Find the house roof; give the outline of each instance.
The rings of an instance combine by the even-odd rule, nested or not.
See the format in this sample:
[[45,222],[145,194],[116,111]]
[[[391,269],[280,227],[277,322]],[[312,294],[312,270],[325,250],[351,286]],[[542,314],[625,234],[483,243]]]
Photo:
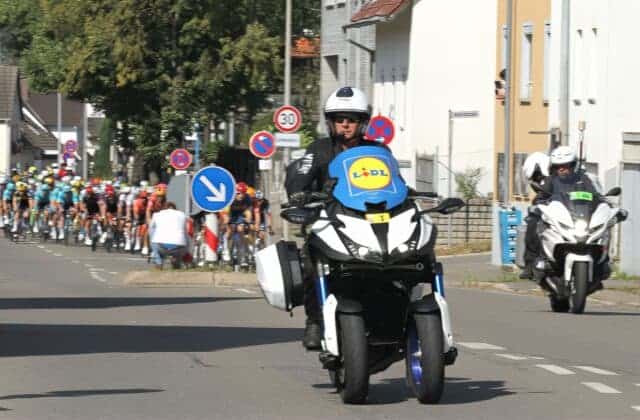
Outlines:
[[406,0],[373,0],[363,4],[352,16],[351,19],[351,23],[362,22],[378,18],[385,18],[389,17],[398,11],[405,4],[410,3]]
[[[48,127],[57,126],[57,93],[46,94],[30,93],[29,98],[29,102],[32,106],[42,118]],[[83,115],[83,102],[72,100],[62,97],[62,127],[81,127]]]
[[24,138],[33,146],[45,150],[57,150],[57,139],[49,130],[45,128],[43,120],[29,104],[25,102],[23,105],[23,119],[20,126],[20,131]]
[[11,119],[13,115],[12,113],[12,109],[16,99],[18,83],[18,68],[14,66],[0,65],[0,119]]

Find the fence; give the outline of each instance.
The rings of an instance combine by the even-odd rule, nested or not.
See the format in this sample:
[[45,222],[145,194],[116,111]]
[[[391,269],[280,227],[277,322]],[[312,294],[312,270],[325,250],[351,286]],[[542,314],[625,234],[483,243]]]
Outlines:
[[[468,204],[462,210],[452,215],[452,244],[460,244],[468,241],[472,242],[479,241],[490,241],[492,237],[492,226],[494,222],[492,219],[492,202],[487,199],[478,198],[469,200]],[[438,229],[438,236],[436,245],[447,245],[448,227],[448,216],[438,214],[434,212],[431,216]]]

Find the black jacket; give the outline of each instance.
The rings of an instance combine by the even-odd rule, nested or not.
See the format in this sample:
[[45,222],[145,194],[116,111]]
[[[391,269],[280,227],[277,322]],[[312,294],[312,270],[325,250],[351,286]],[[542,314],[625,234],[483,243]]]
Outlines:
[[[341,143],[336,139],[328,137],[315,140],[306,150],[303,157],[294,161],[287,167],[285,185],[288,196],[300,192],[317,192],[324,191],[329,179],[329,163],[340,153],[345,150]],[[383,146],[379,143],[360,139],[355,146]]]
[[576,191],[585,191],[593,193],[595,202],[599,202],[603,200],[603,198],[589,177],[584,172],[580,171],[564,178],[557,176],[552,176],[546,177],[539,183],[542,188],[543,192],[538,194],[534,199],[533,203],[536,204],[543,202],[551,198],[554,193],[566,193]]

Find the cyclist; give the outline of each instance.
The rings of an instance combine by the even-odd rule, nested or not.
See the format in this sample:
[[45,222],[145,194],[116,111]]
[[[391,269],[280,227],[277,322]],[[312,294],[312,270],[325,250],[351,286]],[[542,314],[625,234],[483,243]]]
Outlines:
[[136,234],[134,247],[134,251],[140,251],[143,244],[148,250],[148,245],[146,242],[146,211],[148,204],[148,195],[146,189],[141,184],[141,188],[139,193],[133,203],[133,217],[134,223],[136,223],[138,227]]
[[236,197],[229,207],[229,211],[225,225],[228,225],[225,234],[227,247],[224,251],[226,260],[230,252],[229,247],[231,236],[238,234],[239,241],[238,250],[242,257],[241,265],[246,264],[247,244],[245,237],[245,225],[251,225],[252,217],[252,209],[253,205],[251,199],[247,193],[248,189],[248,185],[243,182],[239,182],[236,186]]
[[68,215],[72,221],[75,217],[78,210],[79,201],[79,196],[73,189],[72,185],[65,185],[62,190],[62,194],[59,198],[59,203],[61,210],[61,215],[58,226],[58,239],[64,239],[64,225],[66,221]]
[[7,183],[2,196],[2,206],[4,210],[4,216],[3,225],[10,225],[10,216],[13,209],[13,196],[16,190],[16,185],[13,179],[7,179]]
[[28,185],[21,181],[16,182],[16,191],[13,195],[13,199],[14,223],[11,232],[15,234],[18,230],[18,223],[23,223],[27,224],[30,210],[31,212],[32,205],[32,200],[28,189]]
[[1,198],[0,205],[0,229],[4,227],[5,222],[8,212],[5,211],[4,205],[4,201],[3,197],[7,187],[8,181],[9,181],[7,176],[1,174],[0,179],[0,200]]
[[90,231],[91,220],[94,218],[99,217],[103,203],[98,195],[94,190],[93,186],[89,185],[84,190],[85,195],[81,202],[81,208],[85,215],[84,227],[86,235],[85,240],[85,245],[90,246],[92,245],[92,239],[89,233]]
[[40,229],[39,223],[48,223],[53,211],[52,202],[52,191],[53,179],[48,177],[43,180],[43,182],[37,190],[34,197],[35,204],[34,206],[35,214],[33,226],[33,232],[38,233]]
[[254,228],[257,233],[260,245],[260,248],[264,247],[266,243],[266,232],[268,231],[270,235],[273,235],[272,226],[271,221],[272,223],[270,204],[268,200],[264,197],[264,193],[258,189],[255,194],[255,199],[253,203],[254,220],[255,220]]

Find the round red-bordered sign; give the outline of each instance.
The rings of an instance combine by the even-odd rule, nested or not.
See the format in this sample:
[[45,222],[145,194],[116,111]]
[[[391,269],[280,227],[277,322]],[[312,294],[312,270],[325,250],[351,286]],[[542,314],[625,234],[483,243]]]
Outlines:
[[78,147],[78,143],[74,140],[72,139],[65,141],[64,148],[65,152],[69,152],[72,153],[76,151]]
[[297,131],[300,127],[302,122],[302,116],[300,111],[295,107],[286,105],[279,108],[275,111],[273,121],[276,127],[280,132],[285,133],[293,133]]
[[368,140],[383,143],[386,145],[390,143],[393,139],[395,135],[395,129],[394,124],[392,120],[386,117],[382,116],[376,116],[371,118],[364,137]]
[[276,140],[273,134],[269,132],[265,131],[259,131],[252,135],[249,141],[249,148],[252,154],[257,157],[261,159],[268,159],[275,153],[276,149]]
[[188,168],[192,163],[193,158],[190,152],[185,149],[175,149],[170,156],[170,164],[174,169],[179,170],[184,170]]

